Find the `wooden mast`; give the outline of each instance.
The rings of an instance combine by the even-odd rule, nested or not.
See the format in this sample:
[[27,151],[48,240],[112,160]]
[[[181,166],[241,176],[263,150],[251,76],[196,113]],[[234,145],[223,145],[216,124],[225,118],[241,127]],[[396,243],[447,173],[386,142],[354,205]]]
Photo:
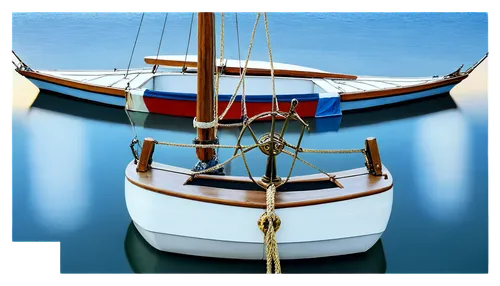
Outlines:
[[[197,95],[196,118],[197,122],[212,122],[214,119],[214,100],[213,102],[214,86],[215,58],[215,18],[214,13],[208,13],[198,13],[198,64],[197,87]],[[215,136],[214,128],[203,129],[197,128],[197,143],[214,144]],[[197,148],[196,152],[198,159],[202,162],[207,162],[214,158],[215,153],[215,149],[203,148]]]

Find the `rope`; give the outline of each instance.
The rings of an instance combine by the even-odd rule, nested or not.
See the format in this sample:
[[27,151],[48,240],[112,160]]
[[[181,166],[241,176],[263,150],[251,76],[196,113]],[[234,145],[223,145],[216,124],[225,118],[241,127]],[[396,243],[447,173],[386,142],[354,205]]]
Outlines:
[[283,149],[282,152],[283,153],[288,155],[292,157],[296,157],[296,159],[302,162],[310,167],[315,169],[320,172],[324,174],[331,179],[332,179],[332,176],[326,172],[310,163],[307,161],[299,157],[295,154],[292,153],[287,150]]
[[187,57],[189,49],[191,37],[193,23],[194,17],[194,13],[192,13],[192,15],[191,20],[189,33],[187,46],[185,56],[184,64],[182,70],[183,74],[186,68],[186,65]]
[[133,100],[131,96],[131,94],[129,90],[129,86],[127,85],[126,91],[126,95],[125,112],[129,121],[131,125],[134,137],[132,140],[132,142],[137,142],[142,152],[142,146],[140,140],[138,140],[138,138],[136,130],[135,125],[132,120],[129,113],[130,102],[134,101]]
[[[161,46],[164,33],[166,25],[168,14],[168,13],[167,11],[165,18],[162,31],[159,44],[157,52],[156,59],[157,60],[158,58]],[[157,72],[156,71],[155,67],[153,70],[153,73]],[[156,66],[158,66],[157,64]]]
[[[238,56],[239,70],[240,76],[241,78],[242,71],[241,64],[240,45],[239,34],[239,30],[238,17],[237,13],[235,13],[236,31],[237,36]],[[242,87],[242,97],[241,101],[242,115],[243,120],[247,118],[246,100],[245,91],[245,81],[243,78]]]
[[271,71],[272,87],[273,101],[273,105],[275,102],[276,106],[276,110],[279,111],[278,101],[276,99],[275,81],[274,74],[274,67],[273,62],[270,36],[268,26],[267,15],[268,14],[264,12],[264,20],[266,33],[266,37],[268,46],[268,52],[270,61]]
[[[265,220],[267,220],[267,228],[265,232],[266,262],[267,260],[267,273],[281,273],[281,269],[278,249],[276,239],[276,231],[274,227],[275,222],[280,219],[274,214],[276,186],[272,182],[273,175],[271,169],[271,182],[266,191],[266,213],[263,215]],[[270,154],[273,154],[274,150],[274,136],[276,111],[279,111],[278,100],[277,102],[276,93],[274,71],[270,36],[267,18],[267,13],[264,12],[264,19],[269,58],[270,62],[272,87],[272,118],[270,148]],[[306,126],[303,126],[300,138],[297,145],[290,171],[285,182],[289,180],[295,163],[302,138]]]
[[239,127],[243,126],[243,123],[241,122],[239,122],[237,123],[224,124],[220,123],[218,125],[219,129],[220,127],[224,128]]
[[129,75],[128,74],[130,67],[133,56],[135,49],[138,38],[142,24],[144,16],[145,13],[143,11],[140,23],[136,37],[133,47],[131,55],[127,69],[124,79],[125,78]]
[[277,274],[281,273],[281,269],[278,249],[276,239],[276,233],[277,229],[275,229],[274,224],[279,218],[274,212],[275,208],[275,200],[276,188],[274,184],[270,184],[266,191],[266,211],[263,215],[263,219],[267,222],[267,229],[265,229],[265,244],[266,256],[267,274],[275,273]]
[[216,131],[217,129],[218,124],[216,119],[210,122],[200,122],[196,121],[196,117],[194,117],[193,120],[193,126],[194,128],[205,129],[214,128],[214,126]]
[[162,145],[174,147],[178,147],[199,148],[212,148],[210,149],[216,148],[220,148],[235,149],[244,148],[257,147],[261,145],[266,145],[264,144],[256,144],[248,146],[244,145],[230,145],[210,144],[194,144],[176,143],[168,142],[156,141],[155,143],[159,145]]
[[219,116],[219,120],[222,120],[232,105],[236,97],[238,91],[241,85],[246,73],[248,64],[252,49],[256,30],[261,13],[259,12],[257,15],[255,24],[253,29],[248,52],[243,72],[240,77],[240,81],[239,81],[235,91],[230,100],[223,113]]
[[[219,87],[220,73],[218,69],[216,69],[215,89],[214,98],[214,104],[215,102],[214,111],[214,127],[215,125],[214,132],[214,136],[217,136],[218,114],[218,107]],[[221,16],[221,37],[220,56],[220,60],[219,65],[222,71],[224,55],[224,14],[222,11]]]

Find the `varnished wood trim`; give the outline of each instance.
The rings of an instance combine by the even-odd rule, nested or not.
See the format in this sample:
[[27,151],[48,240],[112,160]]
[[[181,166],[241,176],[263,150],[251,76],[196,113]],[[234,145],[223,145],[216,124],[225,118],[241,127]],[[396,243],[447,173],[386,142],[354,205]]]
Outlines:
[[[147,191],[152,191],[160,194],[203,202],[242,207],[266,209],[266,196],[265,192],[256,187],[256,190],[249,191],[234,189],[217,188],[184,183],[189,177],[189,170],[180,168],[175,168],[174,171],[167,171],[153,168],[144,173],[136,172],[134,162],[131,162],[126,169],[126,177],[129,182]],[[361,174],[359,169],[342,172],[344,177],[337,180],[345,187],[343,189],[335,188],[316,190],[278,192],[276,196],[276,208],[300,207],[352,199],[377,194],[391,189],[393,185],[392,177],[387,169],[383,168],[383,172],[387,174],[387,179],[383,176],[373,176],[367,173]],[[311,179],[315,178],[319,175],[310,175]],[[246,177],[242,177],[239,181],[244,181]],[[161,165],[168,168],[168,165]],[[178,173],[175,171],[183,171]]]
[[342,101],[351,101],[371,99],[384,97],[401,95],[416,92],[427,90],[444,86],[458,83],[465,79],[469,75],[463,75],[453,78],[439,80],[429,83],[411,86],[404,87],[383,89],[370,91],[353,92],[343,93],[339,93]]
[[182,67],[186,66],[187,67],[196,68],[197,66],[197,62],[189,61],[183,62],[185,61],[180,60],[160,59],[156,59],[145,57],[147,58],[144,58],[145,63],[153,65],[161,65],[171,67]]
[[153,138],[145,138],[139,160],[136,170],[138,172],[145,172],[149,170],[150,168],[150,163],[152,155],[154,150],[155,142]]
[[[309,78],[326,78],[345,79],[349,79],[353,80],[358,78],[354,75],[343,74],[339,74],[320,72],[308,71],[294,70],[290,70],[274,69],[274,75],[280,77],[286,77]],[[247,68],[246,75],[253,76],[271,76],[271,70],[269,69],[251,68]],[[240,68],[236,67],[224,67],[224,74],[231,75],[240,75]]]
[[[353,75],[322,72],[308,71],[294,70],[274,69],[275,76],[282,77],[312,78],[326,78],[349,79],[357,79],[357,76]],[[185,62],[181,60],[159,59],[145,58],[145,62],[148,64],[157,65],[161,65],[173,67],[184,67],[184,64],[186,67],[197,68],[197,62],[189,61]],[[270,76],[271,74],[270,69],[252,68],[247,68],[246,75],[253,76]],[[240,67],[224,67],[224,74],[229,75],[240,75]],[[220,65],[217,65],[219,72],[221,69]]]
[[48,82],[59,85],[77,89],[92,92],[121,97],[125,97],[125,90],[123,89],[115,88],[111,87],[99,86],[62,78],[37,72],[31,71],[22,71],[22,70],[18,72],[28,78],[31,78]]
[[377,143],[376,138],[372,137],[370,137],[366,139],[365,143],[365,147],[368,153],[368,155],[372,170],[373,171],[374,175],[381,176],[382,174],[382,165],[379,152]]

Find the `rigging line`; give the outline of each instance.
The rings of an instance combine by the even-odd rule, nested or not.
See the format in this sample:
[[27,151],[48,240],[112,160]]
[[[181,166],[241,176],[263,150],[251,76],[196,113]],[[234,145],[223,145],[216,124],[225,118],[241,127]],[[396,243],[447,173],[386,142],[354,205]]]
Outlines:
[[186,65],[187,57],[189,49],[191,37],[193,23],[194,17],[194,13],[192,13],[192,15],[191,20],[189,33],[187,46],[185,56],[184,64],[182,69],[182,73],[184,73],[186,69]]
[[[165,29],[168,16],[168,11],[165,16],[165,18],[162,31],[158,48],[156,58],[157,61],[159,54],[161,47],[162,42]],[[158,65],[157,64],[156,68],[153,68],[153,73],[155,73],[157,69]]]
[[[236,29],[237,39],[238,53],[239,73],[241,78],[242,69],[241,64],[240,45],[239,29],[238,18],[237,13],[235,13]],[[241,101],[242,115],[244,121],[247,117],[246,103],[245,94],[245,81],[243,78],[242,87],[242,97]]]
[[128,112],[130,101],[132,101],[133,100],[131,96],[131,94],[127,86],[126,99],[125,107],[124,109],[128,119],[131,125],[134,137],[132,140],[132,144],[135,142],[133,141],[137,142],[138,145],[140,149],[139,155],[142,151],[142,145],[140,141],[138,138],[135,126],[131,117],[130,118],[129,110]]
[[[224,12],[222,12],[221,15],[221,36],[220,42],[221,40],[220,51],[220,63],[219,61],[220,71],[216,68],[215,88],[214,99],[214,119],[215,125],[214,132],[214,136],[217,137],[218,128],[218,107],[219,103],[218,100],[219,96],[219,92],[220,76],[224,68],[223,64],[224,56],[224,29],[225,31],[224,24]],[[215,44],[215,40],[214,43],[214,52],[216,49]]]
[[[269,55],[271,72],[272,89],[272,104],[271,102],[272,108],[271,120],[270,143],[270,147],[269,156],[274,156],[274,141],[276,117],[275,112],[275,101],[277,108],[276,94],[275,90],[275,86],[274,69],[272,55],[270,39],[268,25],[267,17],[267,13],[264,11],[264,19],[265,29]],[[270,184],[273,184],[273,179],[275,174],[273,174],[273,168],[271,168],[270,177]]]
[[[138,138],[136,130],[135,125],[132,120],[128,111],[128,109],[125,109],[125,112],[128,118],[130,123],[133,130],[134,139],[137,139]],[[140,143],[140,142],[139,140],[139,145],[142,147]]]
[[134,44],[131,55],[127,69],[127,71],[124,78],[125,78],[129,75],[128,74],[130,67],[133,56],[135,49],[138,38],[143,21],[144,15],[145,14],[143,11],[141,18],[140,24],[138,30]]

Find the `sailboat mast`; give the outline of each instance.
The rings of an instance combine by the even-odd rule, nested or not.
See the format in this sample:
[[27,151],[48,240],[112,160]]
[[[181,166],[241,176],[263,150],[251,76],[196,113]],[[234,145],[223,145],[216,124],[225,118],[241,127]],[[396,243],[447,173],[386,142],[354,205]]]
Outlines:
[[[214,87],[215,57],[215,17],[214,13],[198,13],[198,44],[197,85],[197,95],[196,118],[197,122],[212,122],[214,119],[214,99],[213,101]],[[206,129],[197,128],[197,141],[203,143],[209,143],[215,140],[215,131],[213,127]],[[197,148],[196,152],[198,159],[202,162],[207,162],[213,159],[215,153],[215,149],[203,148]]]

